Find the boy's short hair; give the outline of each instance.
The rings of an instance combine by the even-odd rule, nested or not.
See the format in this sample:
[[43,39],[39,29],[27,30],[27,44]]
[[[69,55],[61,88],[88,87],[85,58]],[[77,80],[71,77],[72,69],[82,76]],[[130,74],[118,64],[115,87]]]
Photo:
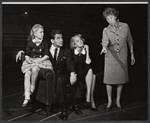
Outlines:
[[62,30],[52,30],[52,33],[51,31],[50,36],[54,39],[56,34],[62,34],[61,31]]

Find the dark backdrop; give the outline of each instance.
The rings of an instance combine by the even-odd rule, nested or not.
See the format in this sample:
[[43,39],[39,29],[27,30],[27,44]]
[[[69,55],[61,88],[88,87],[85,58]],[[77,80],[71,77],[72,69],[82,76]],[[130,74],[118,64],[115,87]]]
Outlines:
[[130,65],[130,55],[129,58],[129,66],[130,84],[127,84],[127,89],[124,91],[128,94],[132,93],[136,93],[142,97],[144,94],[144,99],[147,99],[147,94],[148,76],[147,78],[148,61],[147,57],[148,49],[148,4],[51,4],[45,5],[35,4],[26,5],[28,4],[21,4],[17,5],[13,4],[3,4],[2,7],[2,63],[3,67],[2,72],[2,80],[3,88],[7,88],[8,84],[13,88],[20,84],[24,85],[23,84],[23,75],[20,70],[21,62],[15,63],[15,56],[18,51],[25,48],[30,29],[36,23],[42,24],[45,29],[45,38],[49,39],[49,32],[54,29],[58,29],[62,30],[64,41],[66,46],[69,46],[69,42],[71,37],[77,34],[81,33],[85,39],[86,43],[90,46],[90,53],[92,61],[92,66],[94,71],[98,76],[102,75],[104,67],[104,55],[99,55],[102,48],[100,44],[102,37],[102,31],[108,24],[102,16],[102,13],[106,7],[113,7],[119,10],[119,20],[122,22],[128,23],[134,40],[134,49],[136,61],[136,64],[133,66]]

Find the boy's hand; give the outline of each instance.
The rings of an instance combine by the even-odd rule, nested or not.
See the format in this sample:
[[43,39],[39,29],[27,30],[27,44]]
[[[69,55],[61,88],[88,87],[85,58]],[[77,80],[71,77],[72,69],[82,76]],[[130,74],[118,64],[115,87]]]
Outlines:
[[76,81],[77,79],[76,75],[77,76],[73,71],[70,76],[70,82],[72,86]]

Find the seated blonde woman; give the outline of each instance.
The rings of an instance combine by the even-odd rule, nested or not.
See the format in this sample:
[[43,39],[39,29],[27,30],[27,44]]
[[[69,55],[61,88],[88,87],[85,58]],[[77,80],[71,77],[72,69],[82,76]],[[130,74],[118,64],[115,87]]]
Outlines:
[[90,65],[91,61],[89,54],[89,47],[88,45],[84,45],[84,41],[85,42],[83,38],[81,38],[81,34],[79,34],[74,36],[73,36],[70,41],[70,47],[73,51],[73,58],[75,66],[75,68],[77,75],[77,79],[81,81],[86,83],[87,88],[86,101],[89,106],[90,106],[92,111],[97,111],[97,108],[96,108],[94,100],[93,95],[95,84],[95,74],[94,76],[93,71]]

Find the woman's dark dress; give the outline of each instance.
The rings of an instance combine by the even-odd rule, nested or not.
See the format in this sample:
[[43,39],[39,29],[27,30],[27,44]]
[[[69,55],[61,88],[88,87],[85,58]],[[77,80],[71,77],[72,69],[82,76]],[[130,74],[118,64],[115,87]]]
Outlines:
[[[41,58],[45,55],[49,56],[49,48],[47,42],[44,41],[43,40],[39,46],[35,46],[37,45],[33,42],[32,41],[28,42],[28,43],[26,47],[26,50],[25,55],[26,55],[30,57],[30,59],[34,60],[40,58]],[[45,60],[41,62],[37,63],[32,63],[30,64],[25,60],[22,65],[21,69],[23,73],[24,73],[29,70],[30,70],[35,66],[40,67],[38,68],[53,69],[53,67],[49,59]]]
[[85,82],[85,78],[89,70],[90,68],[91,70],[91,68],[90,64],[87,64],[86,61],[86,53],[85,55],[81,53],[82,54],[78,54],[76,55],[73,50],[73,58],[75,66],[75,68],[77,75],[78,80],[83,81],[81,82]]

